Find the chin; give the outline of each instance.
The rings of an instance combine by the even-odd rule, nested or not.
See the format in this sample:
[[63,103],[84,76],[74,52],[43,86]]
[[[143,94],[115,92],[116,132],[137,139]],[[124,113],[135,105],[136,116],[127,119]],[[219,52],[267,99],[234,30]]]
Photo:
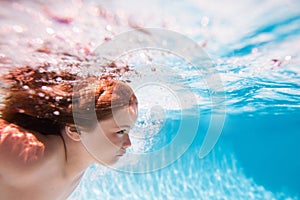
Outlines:
[[107,166],[111,166],[115,164],[119,161],[119,157],[117,157],[108,161],[102,162],[99,163],[106,165]]
[[121,158],[119,156],[117,157],[109,163],[112,163],[110,165],[116,164],[119,160]]
[[101,158],[95,159],[96,163],[106,166],[111,166],[115,164],[119,161],[122,156],[115,156],[109,159],[99,159]]

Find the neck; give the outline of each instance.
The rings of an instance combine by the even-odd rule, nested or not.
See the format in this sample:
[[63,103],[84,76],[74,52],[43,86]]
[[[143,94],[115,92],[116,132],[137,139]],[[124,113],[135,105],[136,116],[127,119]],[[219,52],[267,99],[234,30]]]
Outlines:
[[63,137],[64,147],[64,168],[65,176],[68,178],[73,179],[77,179],[77,178],[82,176],[84,172],[93,162],[93,160],[80,141],[74,141],[64,134],[63,135],[62,139]]
[[85,171],[93,162],[90,158],[91,157],[85,149],[81,142],[80,141],[78,142],[74,141],[68,137],[65,133],[62,133],[62,137],[61,138],[57,137],[61,142],[57,142],[57,145],[58,143],[60,147],[60,151],[58,154],[62,164],[61,166],[62,172],[62,177],[66,182],[64,191],[60,199],[66,199],[74,190],[78,184],[82,177]]

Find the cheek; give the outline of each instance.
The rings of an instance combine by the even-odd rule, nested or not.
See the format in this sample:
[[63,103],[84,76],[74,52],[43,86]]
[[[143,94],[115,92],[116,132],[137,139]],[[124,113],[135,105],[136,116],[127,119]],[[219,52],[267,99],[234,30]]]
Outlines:
[[122,137],[113,133],[106,135],[103,136],[103,139],[101,143],[106,143],[106,145],[109,145],[113,147],[118,148],[122,142]]
[[122,135],[114,135],[116,136],[112,136],[110,139],[110,141],[114,146],[119,147],[121,146],[123,139],[122,140]]

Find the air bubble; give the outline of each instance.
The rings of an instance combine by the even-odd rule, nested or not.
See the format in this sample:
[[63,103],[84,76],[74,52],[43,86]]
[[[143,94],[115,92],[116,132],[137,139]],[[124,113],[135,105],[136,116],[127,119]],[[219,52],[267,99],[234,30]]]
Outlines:
[[42,86],[41,89],[43,90],[47,90],[49,88],[46,86]]
[[258,52],[258,48],[253,48],[251,51],[252,54],[254,54]]
[[23,109],[18,109],[19,114],[20,113],[24,113],[26,111]]
[[35,94],[35,91],[33,90],[29,90],[29,94]]
[[48,27],[47,26],[46,31],[48,34],[52,34],[56,32],[52,29],[53,28]]
[[285,56],[285,60],[287,61],[291,60],[292,56],[288,55],[289,56]]
[[57,77],[56,80],[57,82],[61,82],[62,80],[62,78],[61,77]]
[[112,29],[113,28],[109,25],[107,25],[106,28],[107,31],[111,31]]
[[41,97],[44,97],[45,95],[45,94],[40,92],[40,93],[37,94]]
[[24,84],[23,89],[28,90],[29,88],[29,86],[25,85]]
[[205,17],[202,17],[201,21],[201,25],[205,27],[206,26],[208,25],[210,20],[209,19],[207,16],[203,16]]
[[56,96],[55,99],[57,102],[61,100],[62,99],[64,98],[60,96]]
[[60,115],[60,112],[58,111],[54,111],[53,114],[56,115]]

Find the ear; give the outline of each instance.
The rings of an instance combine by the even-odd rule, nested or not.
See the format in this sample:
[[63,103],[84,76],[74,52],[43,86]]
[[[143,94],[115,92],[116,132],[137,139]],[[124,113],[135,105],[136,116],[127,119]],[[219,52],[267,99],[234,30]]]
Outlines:
[[80,135],[77,130],[75,126],[76,125],[66,125],[65,127],[65,131],[68,137],[73,140],[77,142],[81,140],[80,137]]

